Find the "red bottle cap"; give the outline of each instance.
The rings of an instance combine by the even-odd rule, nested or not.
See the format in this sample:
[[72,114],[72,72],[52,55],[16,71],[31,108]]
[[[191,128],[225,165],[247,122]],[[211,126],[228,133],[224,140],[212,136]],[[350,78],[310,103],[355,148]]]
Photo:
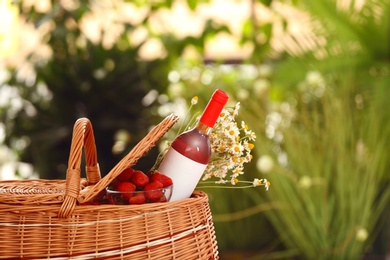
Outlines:
[[202,115],[200,119],[200,122],[210,127],[214,127],[215,124],[220,114],[223,109],[229,98],[229,97],[226,93],[221,90],[217,89],[212,96]]

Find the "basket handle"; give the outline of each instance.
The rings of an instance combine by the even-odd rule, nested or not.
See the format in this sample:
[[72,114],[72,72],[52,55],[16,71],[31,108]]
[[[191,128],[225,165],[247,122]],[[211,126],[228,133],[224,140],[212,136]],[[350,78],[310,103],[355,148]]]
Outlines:
[[98,162],[94,135],[91,122],[86,118],[81,118],[76,121],[74,125],[67,172],[66,175],[66,187],[64,200],[59,211],[58,216],[61,218],[66,218],[72,213],[76,205],[77,199],[79,195],[81,187],[80,183],[81,177],[80,170],[83,146],[85,151],[86,169],[86,174],[89,186],[97,183],[101,180],[101,176]]
[[79,203],[86,203],[90,201],[109,185],[123,170],[136,164],[139,159],[144,156],[167,131],[178,121],[179,117],[174,114],[170,114],[172,115],[167,116],[164,120],[157,125],[135,146],[110,172],[97,183],[86,188],[80,191],[80,195],[78,199]]

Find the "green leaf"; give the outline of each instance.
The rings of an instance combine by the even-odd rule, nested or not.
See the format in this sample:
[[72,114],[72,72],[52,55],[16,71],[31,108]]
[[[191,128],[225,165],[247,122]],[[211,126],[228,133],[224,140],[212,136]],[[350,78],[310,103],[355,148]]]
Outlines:
[[253,33],[253,27],[252,23],[250,19],[246,19],[243,24],[242,27],[242,34],[241,43],[243,44],[248,41],[250,42],[253,41],[254,36]]
[[272,31],[273,25],[271,23],[267,23],[267,24],[262,25],[260,28],[262,32],[263,32],[267,39],[266,40],[267,42],[271,39],[272,35]]
[[259,2],[260,2],[265,6],[269,7],[272,3],[273,0],[259,0]]
[[198,0],[187,0],[187,3],[190,9],[193,11],[196,9],[198,2]]

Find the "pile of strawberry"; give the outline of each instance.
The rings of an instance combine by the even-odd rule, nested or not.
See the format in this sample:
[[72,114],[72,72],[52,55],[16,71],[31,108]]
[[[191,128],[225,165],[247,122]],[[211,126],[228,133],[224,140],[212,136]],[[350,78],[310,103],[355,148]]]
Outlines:
[[137,170],[130,167],[120,173],[120,175],[110,184],[109,189],[111,190],[118,191],[118,193],[108,193],[107,198],[111,204],[140,204],[156,202],[167,202],[167,193],[172,191],[164,188],[166,188],[172,185],[172,180],[167,176],[157,171],[145,173],[140,170]]

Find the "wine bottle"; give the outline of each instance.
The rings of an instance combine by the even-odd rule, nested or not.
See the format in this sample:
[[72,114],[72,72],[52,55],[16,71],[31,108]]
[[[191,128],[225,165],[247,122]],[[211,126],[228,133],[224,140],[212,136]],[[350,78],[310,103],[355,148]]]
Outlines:
[[158,171],[170,177],[173,182],[173,193],[170,201],[178,200],[190,197],[197,185],[201,177],[209,162],[211,154],[211,149],[209,135],[225,105],[229,98],[227,94],[221,90],[217,89],[212,96],[208,104],[202,114],[196,126],[196,127],[181,134],[174,140],[159,167]]

